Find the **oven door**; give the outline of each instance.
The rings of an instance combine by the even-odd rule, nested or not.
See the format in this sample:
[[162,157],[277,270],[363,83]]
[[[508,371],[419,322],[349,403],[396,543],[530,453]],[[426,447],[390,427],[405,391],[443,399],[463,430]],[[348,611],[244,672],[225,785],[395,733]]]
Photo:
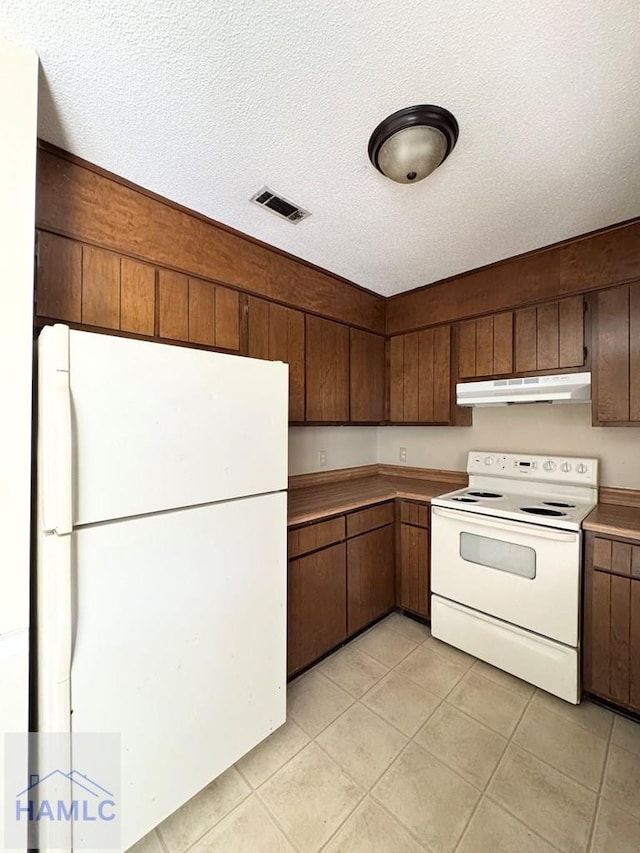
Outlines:
[[580,533],[549,528],[466,512],[434,507],[432,511],[432,547],[431,588],[436,594],[502,620],[574,647],[578,646],[578,624],[580,581]]

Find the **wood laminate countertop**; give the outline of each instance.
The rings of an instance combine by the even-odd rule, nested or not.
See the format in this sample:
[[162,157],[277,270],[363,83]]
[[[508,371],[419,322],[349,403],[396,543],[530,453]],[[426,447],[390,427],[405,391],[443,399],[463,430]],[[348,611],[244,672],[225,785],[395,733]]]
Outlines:
[[427,501],[434,497],[458,489],[458,485],[443,481],[376,474],[344,481],[304,487],[290,490],[288,494],[288,524],[291,526],[355,510],[365,506],[397,498]]
[[640,507],[600,503],[587,517],[583,523],[583,529],[591,531],[640,541]]

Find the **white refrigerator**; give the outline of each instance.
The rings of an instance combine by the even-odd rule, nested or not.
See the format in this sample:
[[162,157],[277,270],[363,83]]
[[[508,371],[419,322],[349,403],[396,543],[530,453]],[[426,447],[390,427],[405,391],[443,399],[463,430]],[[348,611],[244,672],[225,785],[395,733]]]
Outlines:
[[[40,732],[115,733],[120,735],[119,849],[128,848],[284,722],[286,693],[286,528],[288,367],[283,364],[74,330],[59,324],[42,329],[38,345],[37,705]],[[72,826],[68,849],[84,832],[79,819]],[[89,767],[77,767],[71,755],[69,771],[91,775]]]

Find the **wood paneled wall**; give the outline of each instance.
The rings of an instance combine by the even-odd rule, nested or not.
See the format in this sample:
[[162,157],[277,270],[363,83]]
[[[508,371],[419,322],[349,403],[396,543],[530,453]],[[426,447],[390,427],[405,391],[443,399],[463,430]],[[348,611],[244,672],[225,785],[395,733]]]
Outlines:
[[111,250],[134,259],[232,287],[374,332],[383,332],[385,323],[385,299],[339,277],[308,264],[149,192],[41,141],[38,154],[36,226],[42,231],[65,236],[85,244]]
[[634,220],[534,252],[512,258],[390,298],[387,302],[387,334],[394,334],[519,307],[640,280],[640,220]]

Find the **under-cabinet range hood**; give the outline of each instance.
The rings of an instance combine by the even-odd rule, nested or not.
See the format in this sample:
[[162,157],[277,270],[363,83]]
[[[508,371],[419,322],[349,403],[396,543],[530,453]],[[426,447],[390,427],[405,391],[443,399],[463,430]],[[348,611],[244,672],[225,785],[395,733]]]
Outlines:
[[591,373],[579,373],[539,376],[460,383],[456,385],[457,404],[461,406],[474,407],[498,406],[525,403],[545,402],[560,403],[589,402],[591,398]]

